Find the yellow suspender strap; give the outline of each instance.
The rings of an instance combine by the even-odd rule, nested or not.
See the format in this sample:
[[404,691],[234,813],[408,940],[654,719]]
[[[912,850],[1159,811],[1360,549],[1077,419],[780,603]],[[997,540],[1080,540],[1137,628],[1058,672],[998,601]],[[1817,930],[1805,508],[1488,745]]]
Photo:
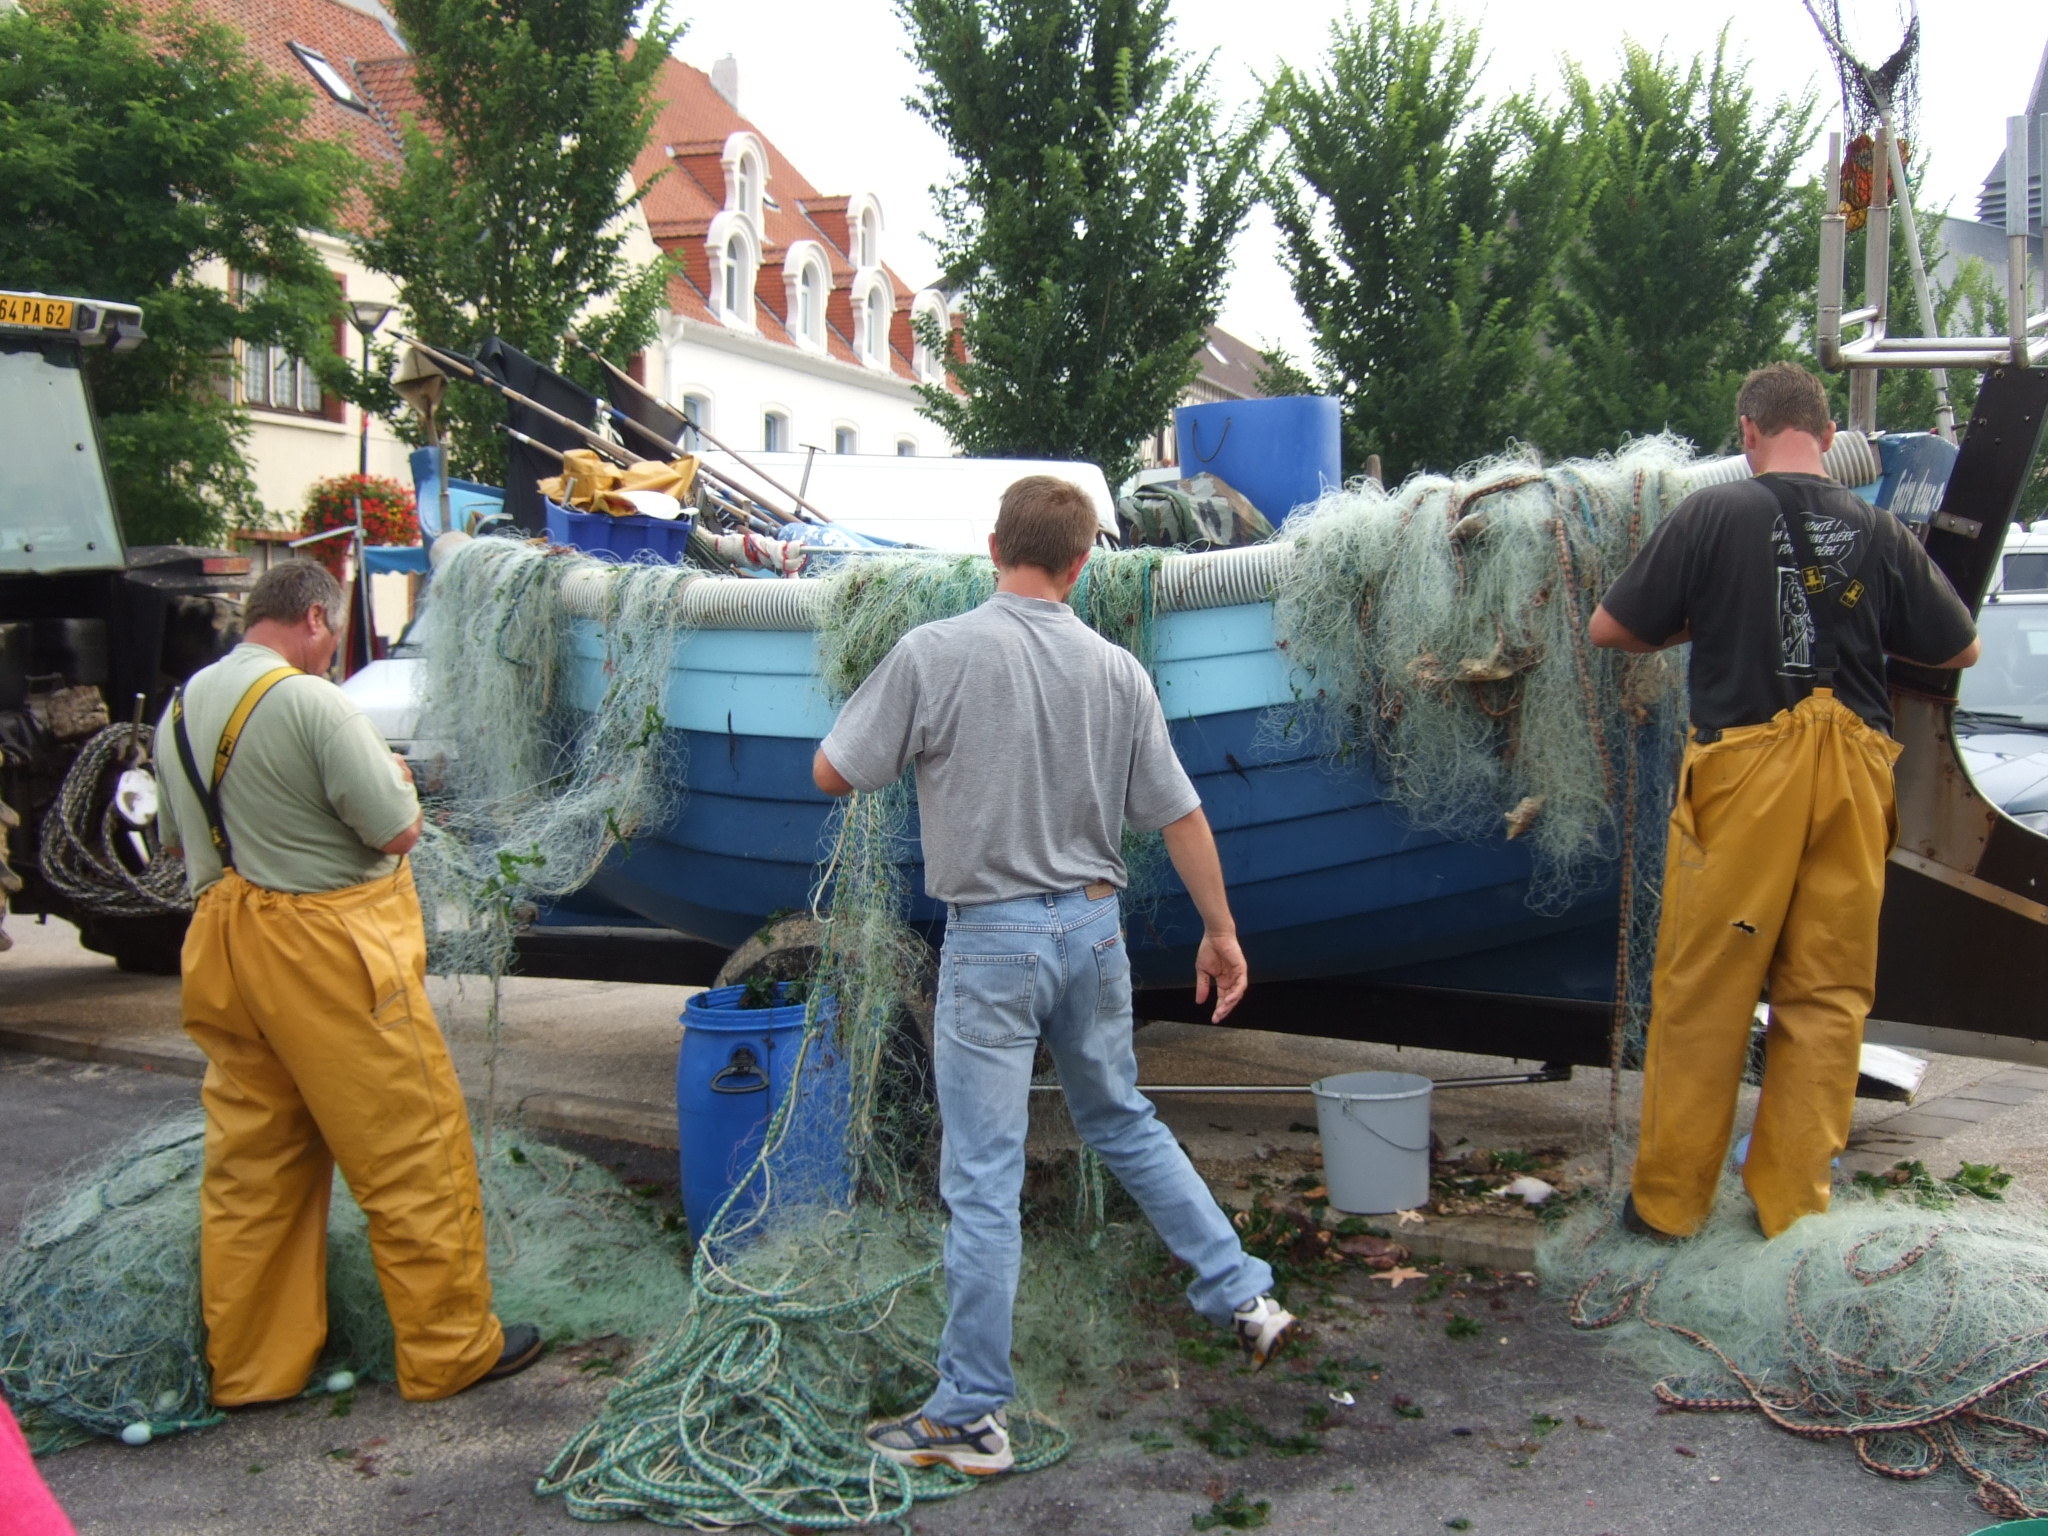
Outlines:
[[235,750],[238,740],[254,710],[273,688],[287,678],[301,674],[301,670],[288,664],[269,671],[255,681],[243,695],[223,729],[215,755],[211,779],[211,786],[218,787]]

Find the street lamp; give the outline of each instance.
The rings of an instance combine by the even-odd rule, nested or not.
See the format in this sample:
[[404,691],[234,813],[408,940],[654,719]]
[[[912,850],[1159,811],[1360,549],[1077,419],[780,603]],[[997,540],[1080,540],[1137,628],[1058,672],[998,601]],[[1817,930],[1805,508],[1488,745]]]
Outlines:
[[[350,303],[348,309],[350,323],[362,337],[362,371],[367,378],[371,362],[370,340],[396,307],[380,301],[358,300]],[[359,475],[368,476],[368,437],[369,411],[364,407],[361,411],[361,425],[359,459]]]
[[[360,491],[354,499],[355,526],[353,543],[356,568],[356,600],[351,626],[350,655],[344,672],[354,671],[358,657],[363,664],[374,658],[370,594],[366,564],[362,505]],[[366,380],[371,366],[370,340],[396,307],[380,301],[358,300],[348,304],[349,321],[362,337],[362,370]],[[359,407],[361,422],[359,441],[359,484],[368,477],[368,434],[370,413],[367,407]]]

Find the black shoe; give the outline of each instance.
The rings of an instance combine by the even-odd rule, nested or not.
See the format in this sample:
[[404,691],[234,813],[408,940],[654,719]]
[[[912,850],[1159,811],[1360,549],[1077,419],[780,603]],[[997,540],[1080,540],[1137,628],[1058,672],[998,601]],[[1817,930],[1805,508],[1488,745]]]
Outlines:
[[535,1363],[544,1351],[544,1344],[537,1326],[521,1323],[504,1327],[504,1344],[499,1360],[480,1377],[479,1381],[494,1381],[515,1375]]
[[1620,1215],[1620,1223],[1624,1229],[1632,1234],[1648,1238],[1656,1242],[1670,1244],[1683,1241],[1678,1235],[1669,1233],[1653,1226],[1640,1216],[1637,1210],[1632,1192],[1625,1199]]

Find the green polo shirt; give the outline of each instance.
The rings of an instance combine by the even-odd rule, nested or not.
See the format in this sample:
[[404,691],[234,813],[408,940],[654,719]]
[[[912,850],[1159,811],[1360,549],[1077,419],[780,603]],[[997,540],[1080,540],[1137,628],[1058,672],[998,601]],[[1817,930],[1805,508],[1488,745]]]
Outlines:
[[[250,715],[218,791],[237,872],[259,887],[307,895],[341,889],[391,874],[399,861],[379,850],[409,829],[420,812],[416,793],[373,724],[338,688],[323,678],[301,674],[277,684]],[[196,674],[185,688],[185,723],[197,765],[209,773],[222,730],[248,688],[266,673],[288,663],[268,647],[244,642],[226,657]],[[221,862],[212,844],[201,799],[184,770],[167,714],[157,733],[155,753],[165,843],[184,848],[188,882],[195,895],[221,878]]]

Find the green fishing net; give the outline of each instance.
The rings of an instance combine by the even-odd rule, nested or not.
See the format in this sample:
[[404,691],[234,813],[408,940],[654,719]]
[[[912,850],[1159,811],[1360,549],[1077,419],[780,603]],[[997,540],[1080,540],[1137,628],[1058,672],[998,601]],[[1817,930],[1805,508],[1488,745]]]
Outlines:
[[[221,1421],[210,1403],[199,1295],[199,1186],[204,1154],[204,1116],[197,1107],[172,1114],[62,1178],[31,1204],[12,1249],[0,1263],[0,1390],[17,1413],[34,1452],[41,1454],[102,1434],[136,1442]],[[616,1334],[645,1339],[666,1327],[691,1292],[683,1238],[598,1164],[543,1144],[506,1138],[481,1164],[494,1300],[499,1314],[535,1321],[556,1341]],[[392,1328],[371,1261],[363,1214],[337,1177],[330,1210],[328,1275],[329,1337],[315,1384],[341,1369],[365,1378],[390,1379],[394,1373]]]
[[1577,1327],[1602,1330],[1654,1377],[1660,1401],[1686,1411],[1752,1411],[1802,1438],[1850,1442],[1862,1466],[1908,1481],[1934,1475],[1965,1482],[1981,1506],[2005,1520],[2048,1514],[2048,1234],[2040,1210],[1963,1198],[1940,1209],[1843,1190],[1829,1212],[1801,1219],[1774,1241],[1764,1241],[1740,1187],[1730,1179],[1701,1234],[1669,1246],[1624,1233],[1600,1207],[1577,1213],[1545,1242],[1538,1261],[1547,1284],[1565,1296]]

